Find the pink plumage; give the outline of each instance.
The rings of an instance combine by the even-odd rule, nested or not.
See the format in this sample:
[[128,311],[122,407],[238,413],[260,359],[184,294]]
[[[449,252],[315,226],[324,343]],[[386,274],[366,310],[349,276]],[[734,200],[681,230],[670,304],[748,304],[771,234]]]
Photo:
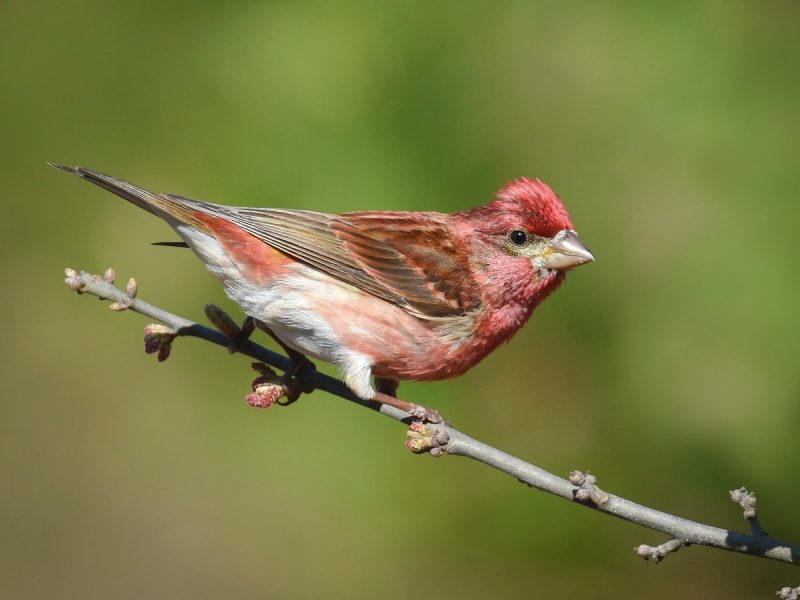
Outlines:
[[147,191],[117,179],[80,167],[59,167],[84,178],[163,218],[224,284],[227,294],[296,358],[302,354],[335,364],[343,371],[347,385],[362,398],[390,402],[386,394],[376,393],[371,382],[372,375],[390,384],[403,380],[438,380],[463,374],[523,326],[537,305],[561,284],[567,270],[594,259],[575,233],[568,212],[551,188],[539,180],[517,179],[502,187],[487,205],[454,213],[369,211],[336,215],[290,209],[236,208]]

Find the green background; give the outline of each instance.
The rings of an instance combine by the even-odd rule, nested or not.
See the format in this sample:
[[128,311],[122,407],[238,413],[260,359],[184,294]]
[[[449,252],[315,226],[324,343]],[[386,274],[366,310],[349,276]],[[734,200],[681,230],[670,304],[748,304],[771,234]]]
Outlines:
[[141,351],[144,318],[68,292],[62,283],[64,266],[100,272],[111,264],[122,282],[135,274],[143,299],[196,320],[209,300],[231,309],[220,287],[191,253],[148,245],[174,236],[163,223],[98,189],[45,166],[47,160],[90,166],[153,189],[232,204],[298,207],[332,212],[361,209],[460,209],[486,202],[501,184],[517,175],[540,176],[558,191],[598,262],[576,271],[515,339],[457,381],[402,385],[402,396],[437,407],[462,430],[557,473],[590,468],[609,491],[683,516],[741,530],[747,528],[726,490],[743,485],[757,489],[764,527],[775,536],[798,541],[800,382],[800,254],[797,250],[800,106],[800,4],[793,1],[633,2],[172,3],[12,1],[0,5],[3,332],[0,419],[0,595],[4,598],[296,598],[323,597],[766,598],[783,585],[800,585],[800,572],[786,565],[702,548],[683,550],[657,566],[642,563],[630,549],[666,537],[555,499],[465,459],[417,457],[405,450],[403,427],[320,392],[287,409],[252,410],[243,401],[253,375],[246,360],[195,340],[179,340],[169,361],[161,365]]

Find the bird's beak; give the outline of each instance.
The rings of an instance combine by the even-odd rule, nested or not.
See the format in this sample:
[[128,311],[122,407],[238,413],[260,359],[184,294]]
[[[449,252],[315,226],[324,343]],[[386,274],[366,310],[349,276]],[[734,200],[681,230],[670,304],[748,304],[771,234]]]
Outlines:
[[575,231],[569,230],[563,230],[556,235],[547,249],[543,252],[544,265],[545,269],[568,270],[586,263],[594,261],[594,257],[582,242]]

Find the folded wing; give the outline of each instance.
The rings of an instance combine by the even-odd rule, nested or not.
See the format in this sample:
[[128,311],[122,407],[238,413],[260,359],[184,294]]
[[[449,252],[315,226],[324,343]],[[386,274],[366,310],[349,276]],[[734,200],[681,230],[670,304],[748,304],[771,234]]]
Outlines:
[[288,209],[261,209],[241,208],[233,209],[217,206],[226,218],[234,222],[252,235],[292,257],[385,300],[411,309],[421,317],[433,318],[458,316],[477,308],[480,301],[468,261],[454,246],[445,215],[438,213],[380,212],[347,213],[339,215]]

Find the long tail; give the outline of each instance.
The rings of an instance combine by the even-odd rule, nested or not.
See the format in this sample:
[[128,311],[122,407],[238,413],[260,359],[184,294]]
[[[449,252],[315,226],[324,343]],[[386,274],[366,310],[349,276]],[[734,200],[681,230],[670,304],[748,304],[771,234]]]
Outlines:
[[74,174],[102,188],[115,194],[137,206],[173,224],[176,222],[189,224],[202,230],[206,228],[197,217],[198,212],[204,212],[201,207],[206,203],[199,202],[166,194],[156,194],[119,179],[79,166],[73,167],[52,163],[47,164],[66,172]]

